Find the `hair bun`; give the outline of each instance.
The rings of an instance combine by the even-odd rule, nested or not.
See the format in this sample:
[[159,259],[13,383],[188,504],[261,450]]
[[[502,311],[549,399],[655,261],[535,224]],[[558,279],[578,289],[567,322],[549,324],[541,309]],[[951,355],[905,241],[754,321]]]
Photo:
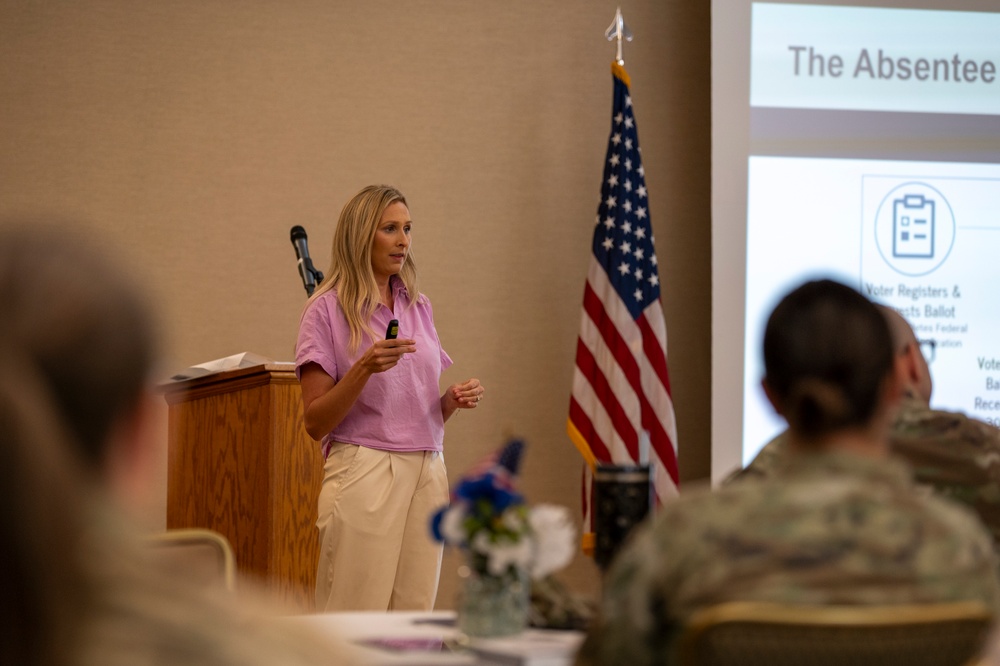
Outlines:
[[815,436],[851,424],[853,416],[849,400],[841,388],[829,382],[814,378],[807,378],[800,381],[790,392],[786,400],[785,415],[791,427],[805,436]]

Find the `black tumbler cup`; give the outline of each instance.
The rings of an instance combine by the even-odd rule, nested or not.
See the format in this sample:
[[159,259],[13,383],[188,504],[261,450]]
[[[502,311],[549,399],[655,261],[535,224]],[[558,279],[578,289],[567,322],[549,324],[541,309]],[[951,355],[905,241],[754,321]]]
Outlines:
[[602,570],[606,569],[632,528],[639,523],[648,515],[650,507],[650,469],[648,465],[609,465],[599,464],[594,474],[593,503],[595,538],[594,560]]

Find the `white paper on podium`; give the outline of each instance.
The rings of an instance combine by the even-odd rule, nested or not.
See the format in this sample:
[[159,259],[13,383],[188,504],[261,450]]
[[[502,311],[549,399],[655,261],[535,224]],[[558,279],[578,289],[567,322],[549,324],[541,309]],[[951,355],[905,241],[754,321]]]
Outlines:
[[170,381],[181,381],[241,368],[246,368],[275,363],[272,359],[250,352],[244,352],[195,365],[170,377]]

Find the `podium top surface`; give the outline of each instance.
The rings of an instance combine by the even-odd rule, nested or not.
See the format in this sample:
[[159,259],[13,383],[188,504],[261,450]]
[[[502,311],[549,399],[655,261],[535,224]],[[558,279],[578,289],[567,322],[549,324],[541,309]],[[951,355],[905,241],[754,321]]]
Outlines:
[[165,396],[169,404],[182,401],[191,394],[224,393],[272,383],[299,384],[294,371],[296,365],[292,362],[269,362],[263,364],[204,374],[199,376],[188,376],[178,375],[174,378],[161,383],[157,387]]

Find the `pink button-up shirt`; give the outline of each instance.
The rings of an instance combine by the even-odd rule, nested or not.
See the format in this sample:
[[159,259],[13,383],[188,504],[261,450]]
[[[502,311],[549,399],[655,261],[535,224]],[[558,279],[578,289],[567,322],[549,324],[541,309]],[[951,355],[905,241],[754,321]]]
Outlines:
[[[398,364],[385,372],[372,374],[355,403],[342,421],[322,441],[324,458],[328,454],[333,441],[392,451],[440,451],[443,447],[444,424],[441,412],[439,386],[440,373],[453,363],[441,346],[434,324],[430,300],[419,294],[416,304],[409,308],[409,295],[401,280],[392,277],[395,311],[382,304],[372,316],[371,326],[381,337],[393,317],[399,321],[398,338],[415,340],[417,352],[403,356]],[[364,337],[355,353],[349,353],[350,330],[334,289],[323,294],[309,306],[302,316],[296,349],[296,373],[300,376],[301,368],[308,363],[316,363],[337,382],[372,344]]]

